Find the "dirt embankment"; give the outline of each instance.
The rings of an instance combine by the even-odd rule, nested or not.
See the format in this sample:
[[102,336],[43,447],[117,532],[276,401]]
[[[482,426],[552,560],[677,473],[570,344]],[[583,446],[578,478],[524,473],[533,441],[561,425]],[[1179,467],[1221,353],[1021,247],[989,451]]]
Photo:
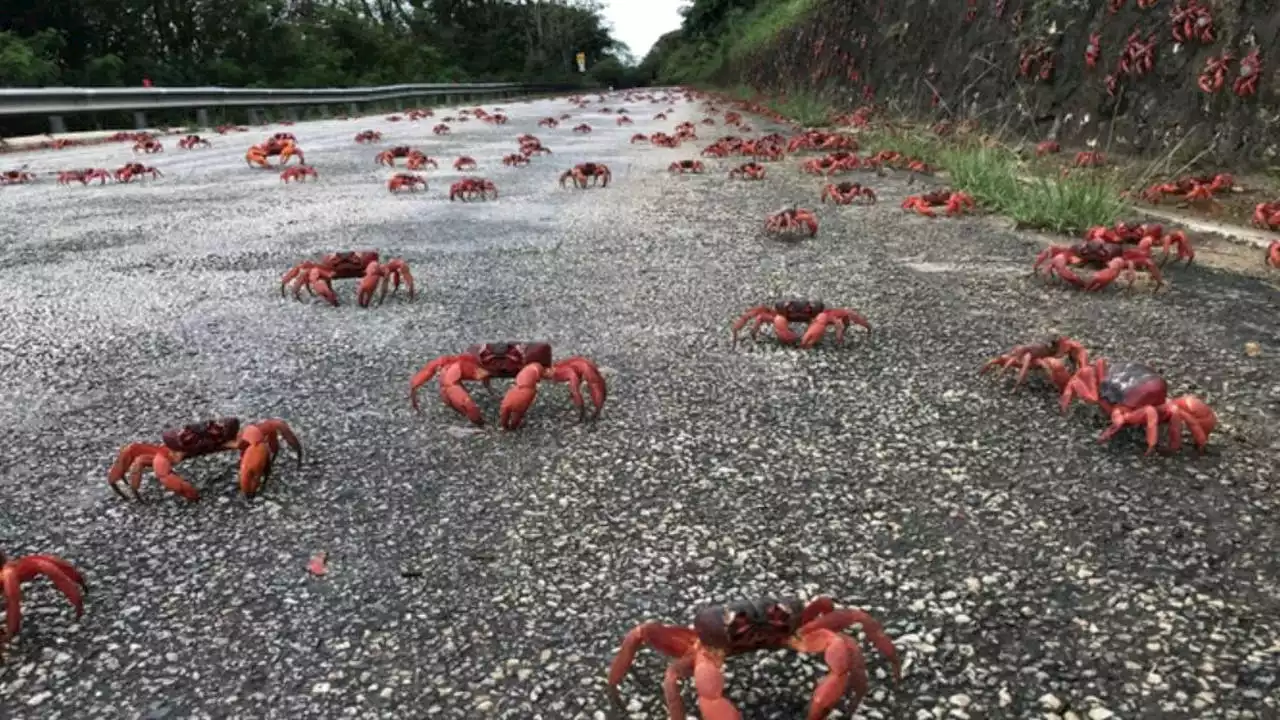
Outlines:
[[[974,117],[988,130],[1001,128],[1037,139],[1053,138],[1073,146],[1096,142],[1099,150],[1153,157],[1178,146],[1180,160],[1202,154],[1200,164],[1256,170],[1273,163],[1280,151],[1280,92],[1275,75],[1280,66],[1280,5],[1270,0],[965,0],[823,0],[803,21],[779,33],[774,44],[730,65],[722,82],[745,83],[773,96],[800,90],[816,92],[850,109],[869,100],[897,102],[910,112],[962,119]],[[1220,90],[1206,93],[1198,84],[1208,62],[1229,52]],[[1243,60],[1255,49],[1261,62],[1253,95],[1237,95]],[[1085,60],[1095,35],[1099,52],[1094,68]],[[1186,23],[1194,36],[1180,43],[1173,37]],[[1196,7],[1205,8],[1210,21],[1197,20]],[[1108,76],[1116,78],[1109,93]]]

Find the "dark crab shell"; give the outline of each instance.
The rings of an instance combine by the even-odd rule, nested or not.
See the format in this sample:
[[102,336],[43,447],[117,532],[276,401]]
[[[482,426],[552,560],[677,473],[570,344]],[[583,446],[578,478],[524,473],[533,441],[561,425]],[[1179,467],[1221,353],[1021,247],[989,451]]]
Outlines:
[[241,421],[234,417],[225,417],[219,419],[187,425],[179,429],[165,431],[162,435],[162,441],[169,450],[191,456],[202,455],[217,452],[223,449],[226,444],[237,439]]
[[513,377],[526,366],[535,362],[548,367],[552,364],[552,349],[549,343],[542,342],[500,342],[475,345],[468,349],[467,353],[478,358],[480,365],[494,377]]
[[335,253],[325,256],[322,261],[324,265],[333,271],[336,278],[344,279],[362,277],[368,264],[379,260],[379,254],[375,251],[364,251],[362,252],[343,252]]
[[1121,406],[1131,408],[1162,405],[1166,400],[1168,389],[1166,380],[1156,371],[1148,366],[1137,363],[1125,363],[1108,367],[1106,376],[1101,379],[1099,386],[1099,397],[1107,406]]
[[785,317],[788,322],[808,322],[812,320],[825,310],[825,304],[821,301],[794,298],[782,300],[774,304],[774,309],[776,313]]
[[694,629],[703,645],[736,653],[762,649],[783,647],[799,627],[804,604],[801,600],[794,598],[775,599],[771,598],[760,598],[723,605],[715,605],[704,608],[695,615]]

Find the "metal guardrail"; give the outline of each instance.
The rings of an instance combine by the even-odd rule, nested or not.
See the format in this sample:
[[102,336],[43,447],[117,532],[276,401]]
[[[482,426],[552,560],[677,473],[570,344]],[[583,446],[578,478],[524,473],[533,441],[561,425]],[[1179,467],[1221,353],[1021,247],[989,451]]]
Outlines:
[[294,106],[374,102],[413,97],[464,96],[489,96],[564,90],[567,86],[535,85],[511,83],[472,83],[468,84],[407,84],[373,87],[336,88],[262,89],[213,87],[89,88],[0,88],[0,116],[46,115],[57,116],[77,113],[107,111],[136,111],[183,108]]
[[209,109],[247,108],[251,123],[258,123],[261,109],[269,106],[289,107],[294,120],[298,117],[293,107],[344,104],[353,116],[360,112],[360,105],[409,98],[422,99],[442,97],[447,105],[455,101],[467,102],[475,98],[505,98],[517,95],[578,89],[564,84],[481,83],[454,84],[404,84],[372,87],[326,88],[122,87],[83,88],[69,87],[34,88],[0,88],[0,119],[46,114],[52,134],[64,134],[67,129],[63,116],[84,113],[120,111],[133,111],[135,129],[147,128],[146,112],[170,109],[195,109],[197,124],[202,127],[209,126]]

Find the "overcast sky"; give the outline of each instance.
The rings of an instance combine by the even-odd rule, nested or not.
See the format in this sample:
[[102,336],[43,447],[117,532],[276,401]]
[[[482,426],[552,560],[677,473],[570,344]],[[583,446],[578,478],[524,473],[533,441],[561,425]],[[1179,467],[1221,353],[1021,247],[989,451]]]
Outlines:
[[604,15],[613,25],[615,38],[627,44],[637,61],[642,60],[653,44],[661,35],[678,28],[682,19],[677,10],[684,4],[684,0],[603,0],[605,7]]

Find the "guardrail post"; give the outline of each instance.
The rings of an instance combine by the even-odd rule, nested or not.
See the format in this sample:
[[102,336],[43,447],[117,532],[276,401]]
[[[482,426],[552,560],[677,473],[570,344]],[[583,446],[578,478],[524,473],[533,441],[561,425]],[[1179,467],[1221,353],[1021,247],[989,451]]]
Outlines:
[[50,133],[54,135],[66,133],[66,126],[63,117],[59,115],[49,115]]
[[260,110],[256,108],[248,108],[249,125],[257,125],[262,124],[262,119]]
[[147,128],[147,121],[145,111],[136,111],[133,113],[134,117],[134,121],[135,129],[141,130]]
[[348,105],[349,115],[353,117],[360,115],[360,109],[358,103],[352,102]]
[[286,113],[289,119],[295,122],[299,120],[299,115],[297,106],[288,106],[286,109]]
[[196,112],[196,120],[197,126],[204,128],[211,127],[209,117],[208,110],[204,108],[198,108]]

